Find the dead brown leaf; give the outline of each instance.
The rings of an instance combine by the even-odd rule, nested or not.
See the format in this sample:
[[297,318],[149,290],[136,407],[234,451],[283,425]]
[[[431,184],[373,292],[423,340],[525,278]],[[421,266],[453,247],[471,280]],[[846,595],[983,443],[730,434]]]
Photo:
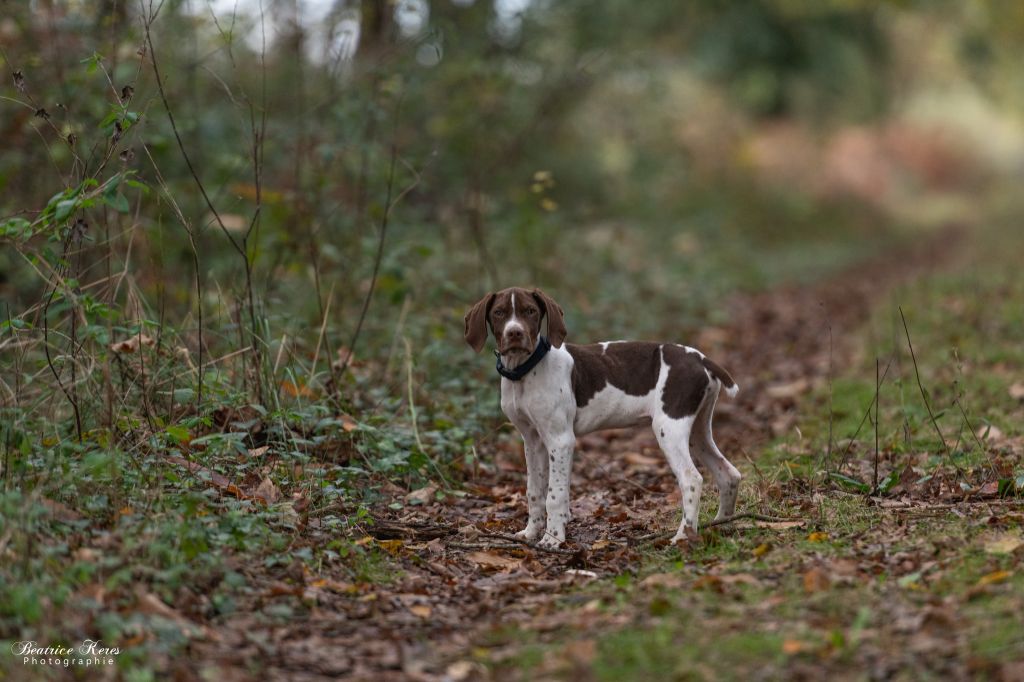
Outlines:
[[977,583],[977,587],[983,587],[1004,582],[1014,574],[1010,571],[1002,570],[997,570],[981,577]]
[[584,639],[571,642],[565,647],[564,653],[565,658],[575,666],[580,667],[587,667],[594,661],[597,655],[597,645],[595,640],[591,639]]
[[304,382],[300,381],[297,383],[290,380],[284,380],[281,384],[281,388],[285,395],[293,398],[302,397],[313,397],[315,394]]
[[791,521],[766,521],[756,520],[753,524],[754,527],[761,528],[765,528],[777,530],[782,530],[794,528],[799,528],[805,525],[804,521],[797,520]]
[[640,587],[651,588],[679,588],[683,586],[684,580],[682,575],[678,573],[657,573],[646,576],[640,583]]
[[828,590],[830,583],[830,577],[821,567],[814,567],[803,574],[803,583],[805,592],[809,593],[815,593]]
[[412,504],[426,504],[433,501],[435,493],[437,492],[437,486],[431,484],[411,492],[405,496],[405,502]]
[[783,653],[790,656],[798,654],[811,648],[808,644],[802,641],[793,639],[787,639],[783,641],[782,648]]
[[805,393],[810,389],[811,385],[809,380],[805,378],[800,378],[791,382],[776,384],[767,387],[764,392],[769,397],[778,400],[791,400]]
[[155,343],[154,339],[144,334],[140,333],[123,341],[112,344],[110,348],[114,353],[131,354],[137,352],[140,347],[153,347]]
[[1024,401],[1024,382],[1020,381],[1015,382],[1009,387],[1008,392],[1009,396],[1015,400]]
[[214,471],[195,462],[190,462],[181,456],[168,454],[164,456],[166,460],[185,468],[191,473],[200,474],[210,482],[215,487],[224,492],[241,499],[245,499],[249,497],[236,485],[224,476]]
[[519,566],[521,560],[508,557],[487,551],[474,551],[466,554],[466,559],[474,563],[480,568],[493,571],[502,570],[510,570]]
[[623,455],[624,462],[639,468],[648,469],[656,468],[663,464],[665,460],[661,458],[650,457],[636,452],[628,452]]
[[261,501],[265,504],[273,504],[281,500],[282,494],[280,490],[269,477],[264,477],[252,496],[252,497]]
[[1014,554],[1019,548],[1024,547],[1024,538],[1018,535],[1013,535],[1007,534],[991,540],[985,544],[985,552],[992,554]]
[[744,584],[746,585],[757,586],[761,585],[761,581],[753,575],[748,573],[736,573],[734,574],[724,574],[719,576],[722,583],[727,585],[736,584]]
[[410,612],[423,619],[431,618],[432,610],[431,606],[426,604],[416,604],[408,607]]
[[692,588],[695,590],[710,590],[718,592],[723,592],[723,582],[721,577],[717,575],[706,575],[700,577],[694,581]]
[[976,429],[976,436],[980,439],[993,444],[999,444],[1006,440],[1006,437],[1002,430],[993,425],[984,425]]

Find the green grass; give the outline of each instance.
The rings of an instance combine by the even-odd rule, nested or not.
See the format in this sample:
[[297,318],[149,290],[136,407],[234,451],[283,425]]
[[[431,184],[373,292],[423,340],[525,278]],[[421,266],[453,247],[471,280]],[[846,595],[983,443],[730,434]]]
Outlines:
[[[862,496],[830,486],[819,467],[829,427],[827,386],[818,387],[801,402],[798,424],[804,439],[787,438],[770,445],[757,461],[757,471],[745,463],[739,508],[808,520],[801,529],[725,528],[705,531],[702,544],[681,553],[673,548],[650,550],[636,573],[602,579],[585,589],[602,603],[602,616],[582,631],[567,631],[541,639],[519,636],[531,658],[517,663],[518,678],[529,679],[535,670],[557,679],[778,679],[804,674],[866,680],[873,669],[888,670],[900,679],[943,679],[955,673],[996,679],[1002,666],[1024,658],[1024,637],[1018,624],[1024,601],[1024,553],[998,554],[988,546],[998,534],[1021,535],[1023,518],[1017,506],[971,507],[957,515],[947,508],[886,511]],[[1024,472],[1021,444],[1012,439],[1024,435],[1024,408],[1007,394],[1024,363],[1024,283],[1014,256],[1024,245],[1019,235],[998,226],[975,233],[969,262],[916,280],[881,301],[859,337],[855,363],[838,369],[832,386],[833,430],[841,446],[854,433],[875,393],[875,357],[897,357],[881,392],[879,433],[882,473],[911,464],[924,475],[953,468],[923,404],[897,307],[903,308],[923,384],[953,459],[970,481],[984,480],[994,463],[1017,476]],[[874,427],[869,421],[860,432],[847,475],[864,479],[873,451]],[[584,663],[555,665],[570,642],[582,637],[596,640],[596,653]],[[968,424],[977,429],[992,425],[1003,434],[981,447]],[[676,577],[673,589],[646,584],[643,579],[663,572]],[[808,574],[817,567],[827,572],[827,584],[817,586]],[[706,494],[701,518],[711,518],[715,502]],[[729,575],[751,576],[757,584],[727,580]],[[508,666],[494,661],[493,670],[499,677]],[[722,582],[707,583],[711,572]]]

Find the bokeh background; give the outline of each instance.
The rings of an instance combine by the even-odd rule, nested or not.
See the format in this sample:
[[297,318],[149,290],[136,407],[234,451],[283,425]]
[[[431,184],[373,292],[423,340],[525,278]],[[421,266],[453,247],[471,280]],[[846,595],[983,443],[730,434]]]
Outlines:
[[[171,320],[196,343],[196,265],[182,219],[194,230],[210,345],[225,335],[245,288],[244,264],[230,238],[243,240],[270,356],[283,333],[308,352],[331,297],[324,337],[333,350],[348,343],[370,281],[391,177],[388,231],[359,355],[387,348],[399,319],[431,318],[437,328],[409,330],[424,353],[448,355],[454,313],[493,287],[521,283],[550,288],[564,301],[576,340],[594,340],[590,319],[601,319],[600,334],[651,335],[689,329],[712,315],[723,294],[822,275],[924,229],[978,219],[993,187],[1024,172],[1024,83],[1016,76],[1024,19],[1015,4],[996,0],[964,2],[763,1],[721,2],[351,1],[276,0],[33,2],[7,3],[0,28],[7,77],[2,108],[0,183],[3,216],[35,220],[52,195],[124,172],[148,188],[121,186],[119,212],[108,202],[82,213],[89,227],[75,250],[75,278],[83,285],[129,266],[112,304],[128,316]],[[14,249],[5,248],[2,262],[5,314],[16,318],[46,290],[46,281]],[[167,97],[185,148],[221,220],[214,219],[178,149],[148,61],[140,59],[147,13],[160,9],[151,34]],[[630,301],[652,301],[658,315],[636,317]],[[138,117],[113,144],[115,118]],[[8,240],[39,246],[13,226]],[[96,174],[110,146],[114,154]]]

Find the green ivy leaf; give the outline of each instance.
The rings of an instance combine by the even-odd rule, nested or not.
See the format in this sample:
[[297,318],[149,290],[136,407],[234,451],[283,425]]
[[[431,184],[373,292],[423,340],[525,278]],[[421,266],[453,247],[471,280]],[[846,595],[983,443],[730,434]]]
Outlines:
[[127,198],[119,192],[115,192],[112,196],[105,193],[103,199],[106,204],[115,210],[121,213],[127,213],[131,209]]
[[188,428],[181,425],[171,425],[164,430],[167,436],[177,443],[185,442],[190,436]]
[[58,202],[56,205],[55,219],[59,222],[66,220],[75,210],[77,206],[77,201],[74,199],[66,199]]
[[28,220],[21,218],[12,218],[0,224],[0,236],[7,237],[18,238],[31,236],[31,224]]

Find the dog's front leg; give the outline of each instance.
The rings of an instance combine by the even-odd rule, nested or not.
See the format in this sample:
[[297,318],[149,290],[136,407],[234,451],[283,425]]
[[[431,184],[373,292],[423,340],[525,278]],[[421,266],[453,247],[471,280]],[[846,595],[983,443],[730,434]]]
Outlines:
[[569,505],[569,495],[572,459],[575,442],[574,433],[570,430],[545,438],[549,460],[549,477],[546,501],[547,527],[539,544],[548,548],[556,547],[564,542],[566,536],[565,527],[570,518]]
[[538,540],[545,528],[545,500],[547,495],[549,471],[548,462],[548,454],[543,442],[536,430],[532,428],[524,428],[522,432],[524,440],[525,455],[527,470],[527,491],[529,518],[525,529],[516,533],[516,537],[532,542]]

